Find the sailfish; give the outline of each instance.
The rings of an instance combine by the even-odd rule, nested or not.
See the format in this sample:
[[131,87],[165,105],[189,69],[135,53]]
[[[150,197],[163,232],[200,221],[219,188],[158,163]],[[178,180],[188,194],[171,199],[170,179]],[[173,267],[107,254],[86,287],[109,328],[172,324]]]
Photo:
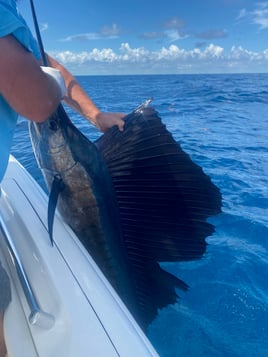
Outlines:
[[62,107],[43,124],[30,122],[30,135],[35,155],[49,189],[51,202],[58,200],[57,207],[63,218],[71,227],[139,323],[145,330],[157,315],[158,310],[177,301],[177,288],[187,290],[187,284],[161,267],[161,262],[174,262],[187,261],[201,258],[206,250],[206,238],[214,233],[214,226],[206,221],[211,216],[221,212],[221,193],[201,167],[195,163],[172,136],[153,107],[145,103],[124,118],[125,124],[123,133],[116,127],[111,128],[93,143],[75,127]]
[[[143,329],[145,330],[157,315],[159,309],[177,301],[177,288],[187,290],[187,284],[161,267],[160,262],[174,262],[187,261],[201,258],[206,250],[206,238],[214,233],[214,227],[206,220],[221,211],[221,193],[202,168],[192,161],[190,157],[173,138],[156,111],[147,101],[124,118],[125,124],[123,133],[116,127],[111,128],[93,143],[75,127],[61,104],[53,115],[43,123],[29,123],[31,141],[38,164],[41,169],[50,194],[48,216],[48,230],[53,238],[53,216],[56,205],[63,218],[70,226]],[[30,0],[38,39],[44,65],[46,60],[32,0]]]

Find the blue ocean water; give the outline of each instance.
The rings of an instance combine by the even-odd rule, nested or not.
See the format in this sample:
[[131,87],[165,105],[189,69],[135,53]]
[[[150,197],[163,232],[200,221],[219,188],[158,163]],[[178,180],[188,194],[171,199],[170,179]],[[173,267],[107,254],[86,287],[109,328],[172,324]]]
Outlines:
[[[154,97],[153,105],[175,138],[190,155],[195,162],[199,164],[221,190],[223,197],[223,213],[210,219],[216,229],[215,233],[207,239],[208,249],[203,259],[191,262],[166,264],[166,269],[176,275],[190,286],[189,292],[178,291],[180,298],[177,303],[162,310],[149,329],[149,337],[161,357],[194,356],[268,356],[268,74],[237,75],[166,75],[144,76],[82,76],[77,78],[87,92],[102,110],[128,112],[132,110],[147,98]],[[16,131],[12,152],[43,187],[43,181],[33,155],[29,139],[26,120],[20,119]],[[68,110],[73,121],[92,141],[101,134],[72,111]]]

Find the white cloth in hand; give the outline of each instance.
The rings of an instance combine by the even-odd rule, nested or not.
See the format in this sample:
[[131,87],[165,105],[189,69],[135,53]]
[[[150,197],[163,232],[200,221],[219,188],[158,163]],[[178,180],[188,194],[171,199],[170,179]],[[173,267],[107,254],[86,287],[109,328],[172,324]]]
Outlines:
[[41,66],[41,70],[54,79],[57,83],[60,88],[61,92],[61,98],[63,98],[66,92],[66,88],[65,83],[60,71],[58,69],[51,67]]

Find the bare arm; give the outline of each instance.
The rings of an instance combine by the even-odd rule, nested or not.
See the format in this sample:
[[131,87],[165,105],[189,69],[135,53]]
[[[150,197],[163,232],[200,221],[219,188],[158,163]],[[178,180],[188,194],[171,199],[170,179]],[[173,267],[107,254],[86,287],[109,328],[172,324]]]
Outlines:
[[47,55],[48,60],[51,66],[58,69],[61,73],[65,81],[66,89],[66,96],[64,97],[64,101],[83,116],[88,119],[91,123],[97,127],[102,131],[104,131],[110,127],[117,125],[122,132],[124,126],[124,122],[122,119],[125,115],[121,113],[105,113],[100,111],[89,97],[81,87],[78,82],[68,70],[51,57]]
[[38,62],[31,53],[26,50],[11,34],[0,39],[0,92],[13,109],[21,115],[31,120],[38,122],[43,122],[55,111],[61,99],[61,92],[56,82],[41,70]]

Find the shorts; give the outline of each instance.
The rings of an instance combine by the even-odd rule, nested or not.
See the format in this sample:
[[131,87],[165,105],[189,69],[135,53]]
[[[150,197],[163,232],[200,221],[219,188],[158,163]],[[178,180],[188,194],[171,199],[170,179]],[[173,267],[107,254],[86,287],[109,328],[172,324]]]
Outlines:
[[0,313],[5,311],[11,300],[11,293],[10,280],[0,261]]

